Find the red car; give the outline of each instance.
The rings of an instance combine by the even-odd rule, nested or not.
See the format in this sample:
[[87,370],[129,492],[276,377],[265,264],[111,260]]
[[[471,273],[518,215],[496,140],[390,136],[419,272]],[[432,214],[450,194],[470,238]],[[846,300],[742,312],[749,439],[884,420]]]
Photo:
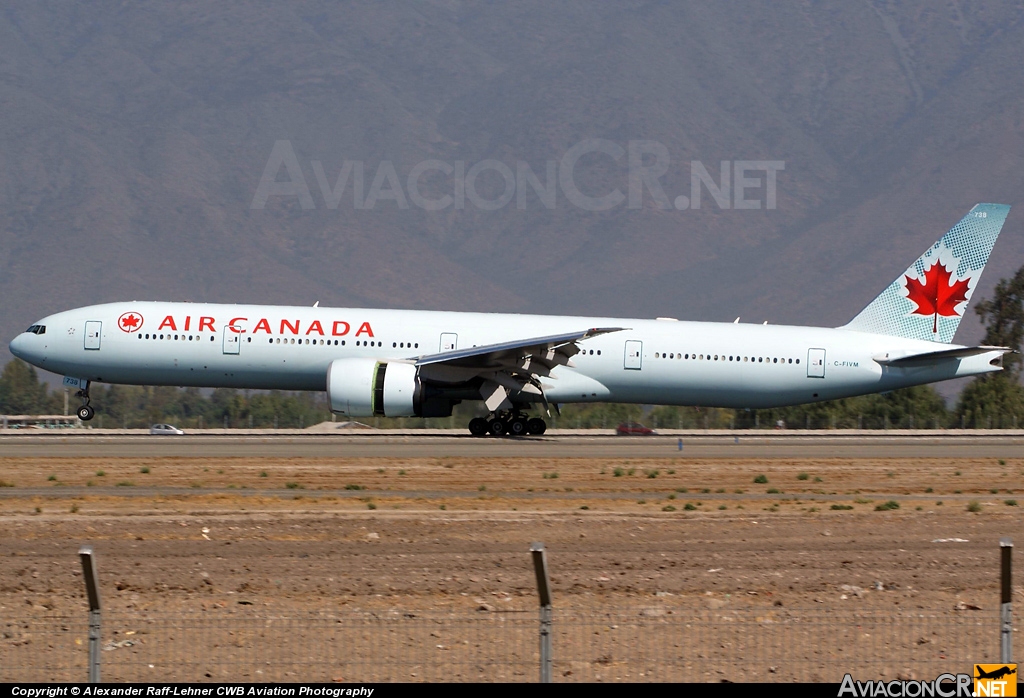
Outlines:
[[627,422],[619,425],[616,430],[616,435],[655,435],[656,432],[642,424],[634,422]]

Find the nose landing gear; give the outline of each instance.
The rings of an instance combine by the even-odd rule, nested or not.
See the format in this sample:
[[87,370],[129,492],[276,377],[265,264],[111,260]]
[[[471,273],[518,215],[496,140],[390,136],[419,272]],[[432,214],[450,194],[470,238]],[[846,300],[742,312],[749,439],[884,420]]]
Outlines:
[[75,396],[83,399],[83,404],[78,408],[77,413],[78,418],[82,421],[90,421],[95,415],[95,410],[90,406],[89,384],[86,382],[86,387],[76,392]]
[[529,418],[518,410],[496,413],[489,418],[474,418],[469,423],[469,430],[472,435],[482,437],[489,435],[498,436],[503,436],[507,434],[515,436],[530,435],[540,435],[545,433],[547,426],[545,421],[539,417]]

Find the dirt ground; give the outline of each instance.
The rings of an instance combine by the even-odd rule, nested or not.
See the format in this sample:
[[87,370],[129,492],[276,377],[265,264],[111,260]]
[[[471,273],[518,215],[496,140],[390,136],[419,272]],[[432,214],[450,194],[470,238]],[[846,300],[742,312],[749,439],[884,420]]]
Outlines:
[[[334,459],[230,458],[0,458],[0,614],[79,613],[86,602],[76,550],[85,543],[96,549],[105,607],[124,613],[200,611],[244,605],[292,613],[344,608],[415,611],[536,609],[536,587],[528,549],[533,540],[547,545],[556,608],[592,609],[658,607],[718,608],[727,603],[746,607],[915,608],[954,614],[975,607],[991,612],[998,608],[998,540],[1002,535],[1024,540],[1019,499],[1024,459],[932,459],[678,460],[387,458]],[[875,510],[893,500],[899,507]]]
[[[22,459],[0,458],[0,514],[0,549],[9,561],[0,567],[0,605],[33,604],[58,607],[81,604],[81,584],[75,553],[81,543],[95,546],[108,603],[154,606],[235,601],[236,594],[287,605],[380,604],[421,608],[484,596],[533,596],[528,546],[542,540],[549,550],[555,596],[561,604],[624,604],[646,595],[770,594],[799,605],[842,595],[842,584],[870,589],[880,582],[897,594],[939,610],[965,599],[988,608],[995,604],[997,539],[1021,534],[1021,509],[1015,506],[1024,460],[942,460],[644,461],[580,460],[342,459]],[[892,499],[899,509],[875,511]]]

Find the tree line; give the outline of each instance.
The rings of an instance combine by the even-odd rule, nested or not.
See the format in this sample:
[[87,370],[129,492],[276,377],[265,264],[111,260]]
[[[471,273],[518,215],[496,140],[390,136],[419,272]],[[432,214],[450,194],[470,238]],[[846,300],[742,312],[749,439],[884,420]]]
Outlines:
[[[892,428],[1024,428],[1024,388],[1021,384],[1021,351],[1024,338],[1024,266],[1012,278],[999,280],[990,299],[981,300],[974,308],[986,327],[983,345],[1011,347],[1018,352],[1003,356],[1003,371],[977,377],[966,386],[952,409],[931,385],[807,405],[759,410],[629,405],[604,403],[567,405],[551,415],[552,428],[612,428],[625,421],[641,421],[655,428],[808,428],[812,429],[847,428],[879,429]],[[94,386],[92,395],[97,414],[93,424],[100,427],[142,428],[158,422],[169,422],[184,428],[303,428],[331,419],[325,393],[160,387]],[[34,367],[12,358],[0,374],[0,414],[64,414],[64,389],[50,390],[40,380]],[[484,409],[476,404],[457,405],[452,418],[430,419],[372,418],[362,421],[381,428],[461,428]],[[70,410],[77,408],[77,400],[71,396]]]

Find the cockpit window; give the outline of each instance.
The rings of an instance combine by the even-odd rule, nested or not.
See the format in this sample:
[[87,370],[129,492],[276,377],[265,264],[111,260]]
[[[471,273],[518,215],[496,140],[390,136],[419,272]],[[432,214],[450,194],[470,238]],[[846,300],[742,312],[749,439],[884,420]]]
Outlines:
[[42,325],[31,325],[26,331],[27,333],[31,333],[39,335],[45,334],[46,326]]

